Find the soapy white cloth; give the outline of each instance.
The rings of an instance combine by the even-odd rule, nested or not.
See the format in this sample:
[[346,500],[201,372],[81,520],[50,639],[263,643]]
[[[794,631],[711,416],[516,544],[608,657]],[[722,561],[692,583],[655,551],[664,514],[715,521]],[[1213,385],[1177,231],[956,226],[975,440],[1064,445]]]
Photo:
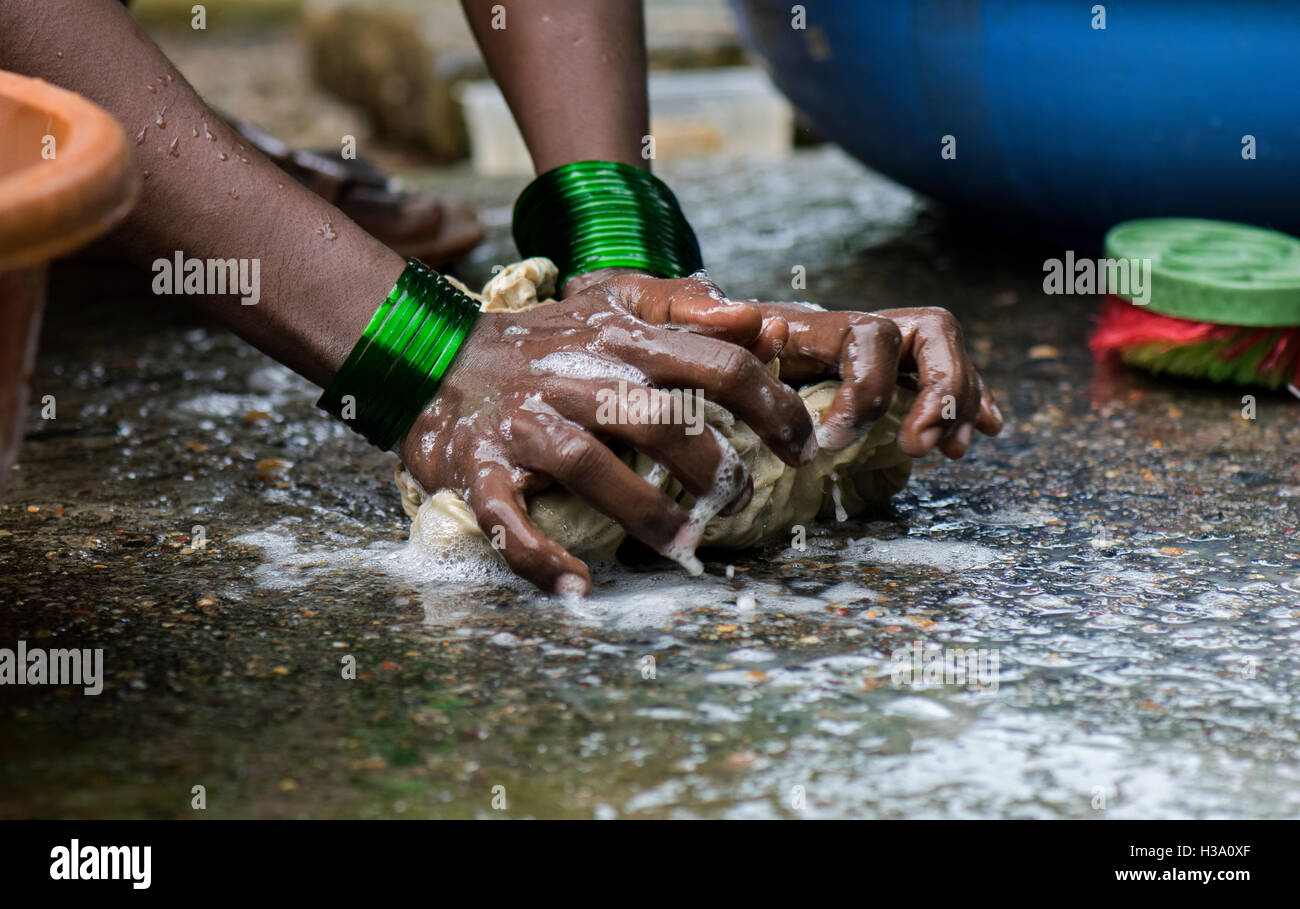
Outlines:
[[[717,515],[706,524],[700,546],[740,549],[820,518],[842,520],[887,501],[906,484],[913,460],[896,446],[897,431],[915,395],[899,386],[888,414],[876,421],[862,438],[840,451],[821,451],[811,463],[795,468],[783,463],[744,422],[713,402],[704,401],[705,422],[717,429],[739,454],[754,484],[754,495],[748,506],[733,516]],[[457,493],[446,490],[428,494],[402,465],[394,477],[405,510],[412,519],[411,542],[462,553],[496,554],[466,503]],[[610,559],[627,534],[619,523],[592,508],[566,488],[556,486],[529,497],[529,515],[543,531],[576,556],[598,560]],[[488,312],[517,312],[552,303],[558,269],[546,258],[533,258],[509,266],[490,280],[480,296],[459,285]],[[647,456],[627,449],[619,455],[641,475],[649,477],[676,500],[689,507],[694,498]],[[839,381],[827,381],[801,387],[799,393],[815,422],[832,403]]]

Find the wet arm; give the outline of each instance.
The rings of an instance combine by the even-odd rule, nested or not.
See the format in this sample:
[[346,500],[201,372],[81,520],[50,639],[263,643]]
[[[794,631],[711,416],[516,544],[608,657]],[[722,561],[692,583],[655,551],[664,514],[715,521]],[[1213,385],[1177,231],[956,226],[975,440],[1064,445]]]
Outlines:
[[[197,298],[192,301],[253,344],[319,385],[332,376],[403,268],[403,259],[252,149],[204,103],[154,43],[139,29],[117,0],[0,0],[0,66],[80,93],[108,110],[127,131],[143,181],[139,205],[111,238],[127,256],[146,268],[157,258],[171,259],[178,250],[187,258],[260,259],[261,294],[257,305],[242,305],[238,295]],[[140,277],[142,294],[150,291],[152,273]]]
[[538,174],[577,160],[611,160],[649,168],[641,153],[643,139],[649,132],[646,82],[647,66],[641,0],[514,0],[506,5],[489,0],[461,0],[491,73],[509,104],[533,158]]

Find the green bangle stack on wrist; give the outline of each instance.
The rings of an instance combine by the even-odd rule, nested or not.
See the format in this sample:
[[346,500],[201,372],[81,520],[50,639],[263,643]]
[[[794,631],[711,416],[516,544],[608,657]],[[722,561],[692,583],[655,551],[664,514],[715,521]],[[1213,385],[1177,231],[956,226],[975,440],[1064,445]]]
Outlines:
[[517,247],[525,257],[546,256],[559,268],[559,287],[570,277],[602,268],[621,267],[636,268],[666,277],[682,277],[700,270],[703,266],[697,239],[668,186],[643,169],[617,162],[583,161],[561,166],[540,176],[522,192],[514,207],[513,232]]
[[343,420],[381,449],[391,450],[403,437],[432,398],[449,365],[479,316],[477,303],[423,263],[411,258],[388,297],[382,302],[357,343],[318,401],[318,405]]

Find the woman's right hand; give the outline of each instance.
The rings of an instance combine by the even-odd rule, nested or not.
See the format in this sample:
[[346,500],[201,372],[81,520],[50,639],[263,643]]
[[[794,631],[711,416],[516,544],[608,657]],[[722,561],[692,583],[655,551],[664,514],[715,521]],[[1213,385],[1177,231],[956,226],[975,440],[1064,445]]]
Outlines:
[[[742,507],[749,493],[748,477],[735,454],[711,428],[687,425],[665,389],[698,390],[748,423],[777,455],[793,466],[810,460],[817,451],[812,422],[802,400],[742,345],[755,343],[763,319],[749,306],[697,292],[687,277],[674,294],[645,294],[642,279],[626,275],[597,284],[558,303],[512,314],[482,313],[435,397],[402,442],[399,454],[425,490],[451,489],[462,495],[489,539],[505,538],[500,550],[511,569],[549,592],[585,594],[591,585],[587,566],[541,532],[528,516],[525,496],[558,481],[657,551],[690,565],[705,522],[725,506]],[[625,465],[597,436],[615,439],[662,463],[700,502],[689,511]],[[624,391],[639,388],[650,408],[641,420],[630,421]]]

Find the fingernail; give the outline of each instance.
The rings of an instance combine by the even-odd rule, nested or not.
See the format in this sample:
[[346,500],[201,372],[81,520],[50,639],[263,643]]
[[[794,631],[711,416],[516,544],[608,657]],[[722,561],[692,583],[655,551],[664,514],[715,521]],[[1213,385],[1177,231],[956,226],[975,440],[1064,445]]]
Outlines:
[[997,420],[1002,421],[1003,417],[996,403],[991,403],[990,406],[992,413]]
[[818,424],[815,435],[820,449],[839,450],[844,448],[856,441],[867,431],[867,427],[856,427],[846,419],[834,422]]
[[955,435],[956,442],[964,449],[968,447],[972,437],[973,425],[969,423],[965,423],[960,426]]
[[566,573],[561,575],[555,583],[555,592],[567,598],[575,597],[582,598],[587,592],[587,583],[583,577],[574,573]]
[[942,427],[931,427],[918,434],[918,439],[924,449],[928,450],[937,444],[942,435]]
[[799,455],[799,464],[805,464],[811,461],[817,454],[819,450],[819,445],[816,433],[809,435]]

